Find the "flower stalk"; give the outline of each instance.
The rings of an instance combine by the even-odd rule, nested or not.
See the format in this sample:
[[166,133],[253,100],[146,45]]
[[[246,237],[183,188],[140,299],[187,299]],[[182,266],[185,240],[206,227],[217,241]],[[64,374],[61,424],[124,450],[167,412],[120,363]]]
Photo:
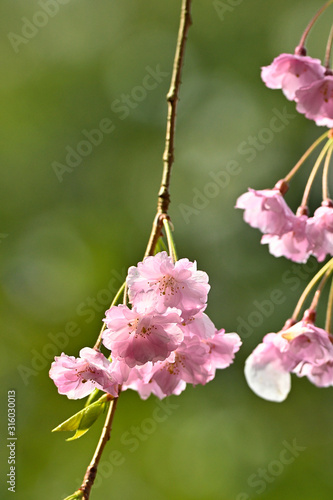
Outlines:
[[309,23],[304,32],[299,43],[299,44],[294,52],[300,55],[305,55],[305,42],[308,35],[313,26],[319,17],[333,2],[333,0],[328,0],[316,13]]
[[333,270],[333,258],[331,258],[318,272],[312,279],[306,287],[303,292],[299,300],[293,313],[292,318],[293,320],[297,321],[297,318],[300,313],[301,310],[307,297],[311,291],[312,289],[316,284],[326,273],[330,274]]
[[333,144],[333,139],[329,139],[323,148],[319,155],[311,172],[306,185],[303,196],[301,204],[301,207],[306,207],[312,185],[316,175],[320,167],[322,161],[328,151]]
[[332,320],[333,300],[333,280],[332,278],[331,285],[328,300],[328,304],[327,308],[325,324],[325,330],[330,333],[332,333]]
[[328,177],[330,162],[333,150],[333,142],[328,150],[327,155],[328,156],[326,156],[323,170],[322,185],[322,191],[323,201],[327,201],[326,202],[330,199],[329,194],[328,181]]
[[163,220],[163,224],[167,238],[168,245],[169,251],[169,255],[171,256],[172,260],[174,263],[178,260],[177,255],[175,244],[172,234],[172,230],[170,222],[168,218],[164,217]]
[[305,161],[310,155],[313,151],[323,140],[329,136],[330,131],[326,132],[319,137],[308,149],[302,156],[289,173],[285,176],[284,180],[288,183],[297,172],[302,165]]

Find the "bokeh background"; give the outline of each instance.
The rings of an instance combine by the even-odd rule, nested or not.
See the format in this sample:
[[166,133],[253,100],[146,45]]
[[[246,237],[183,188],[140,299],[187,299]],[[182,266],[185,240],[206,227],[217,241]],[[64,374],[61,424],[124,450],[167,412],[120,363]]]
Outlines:
[[[3,0],[0,5],[1,111],[1,223],[0,227],[2,355],[1,360],[1,499],[13,498],[7,490],[6,407],[8,390],[16,389],[17,411],[16,498],[58,500],[73,492],[79,485],[96,444],[103,422],[98,422],[84,438],[65,443],[66,433],[51,434],[50,430],[82,407],[82,403],[59,396],[47,373],[52,359],[63,350],[75,357],[82,346],[93,345],[111,296],[126,274],[126,269],[142,259],[153,219],[160,180],[166,116],[165,95],[168,89],[178,25],[180,1],[88,0],[47,1]],[[267,89],[260,79],[260,68],[282,52],[292,52],[307,22],[323,2],[316,0],[234,0],[216,1],[194,0],[177,124],[176,159],[172,178],[170,211],[179,255],[198,261],[198,267],[209,274],[211,286],[208,312],[218,327],[241,333],[244,344],[233,365],[205,387],[188,388],[180,397],[171,397],[168,406],[159,407],[155,397],[144,402],[132,391],[122,395],[114,422],[112,438],[102,459],[103,466],[91,499],[217,500],[278,499],[332,499],[332,389],[317,389],[304,379],[293,379],[292,393],[283,404],[269,403],[252,394],[243,377],[243,362],[265,333],[279,330],[292,311],[302,290],[319,267],[314,260],[302,267],[269,255],[266,247],[260,246],[260,233],[244,224],[241,212],[234,210],[235,199],[250,186],[259,189],[273,186],[292,166],[322,131],[296,111],[280,92]],[[311,56],[323,58],[332,15],[330,9],[313,29],[308,45]],[[311,160],[293,182],[287,201],[297,208]],[[102,127],[104,132],[90,137],[96,144],[81,145],[91,131]],[[312,209],[321,203],[319,182],[311,199]],[[271,129],[272,117],[281,115],[279,132]],[[271,294],[280,296],[279,303],[272,304]],[[325,311],[321,306],[319,325]]]

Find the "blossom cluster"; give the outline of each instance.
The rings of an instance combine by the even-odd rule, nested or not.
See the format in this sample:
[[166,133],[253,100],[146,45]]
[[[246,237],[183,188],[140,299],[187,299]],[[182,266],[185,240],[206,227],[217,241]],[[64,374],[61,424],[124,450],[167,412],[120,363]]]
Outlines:
[[275,58],[271,65],[262,68],[262,79],[267,87],[274,89],[282,89],[287,99],[296,101],[296,108],[298,112],[303,114],[309,119],[314,120],[317,125],[322,126],[333,127],[333,72],[322,65],[320,60],[304,55],[304,49],[296,48],[295,54],[290,54],[284,53]]
[[130,267],[126,281],[130,304],[114,306],[107,310],[104,321],[106,326],[102,336],[103,345],[111,351],[112,361],[107,360],[102,353],[93,349],[85,348],[80,351],[80,358],[74,358],[63,354],[55,359],[50,370],[50,376],[54,381],[60,393],[74,399],[83,397],[90,393],[95,387],[116,396],[121,385],[123,390],[135,389],[143,399],[154,393],[159,398],[182,392],[188,383],[195,385],[205,384],[214,378],[216,369],[229,366],[241,344],[239,336],[235,333],[226,333],[222,330],[217,330],[213,323],[204,311],[207,305],[207,296],[210,288],[207,273],[197,270],[196,264],[186,259],[180,259],[174,263],[165,251],[148,257],[136,266]]
[[260,230],[263,234],[261,244],[268,244],[270,253],[277,257],[283,256],[295,262],[305,263],[311,254],[321,263],[328,255],[333,255],[333,203],[329,200],[325,200],[320,207],[315,210],[313,217],[308,217],[305,210],[300,210],[295,214],[288,206],[283,195],[283,183],[279,182],[276,188],[256,191],[252,189],[240,196],[236,203],[236,208],[244,209],[244,220],[251,226]]
[[333,386],[333,337],[325,330],[317,327],[305,313],[303,319],[277,333],[268,333],[247,359],[245,365],[245,375],[250,388],[258,395],[267,400],[278,402],[285,400],[291,388],[291,372],[300,377],[306,376],[313,384],[319,387]]

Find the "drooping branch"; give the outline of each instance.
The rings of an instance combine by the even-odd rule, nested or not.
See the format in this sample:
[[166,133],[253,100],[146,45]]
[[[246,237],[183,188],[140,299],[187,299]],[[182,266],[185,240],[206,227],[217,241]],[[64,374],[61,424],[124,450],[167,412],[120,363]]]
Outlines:
[[177,106],[179,98],[179,92],[181,81],[181,75],[184,62],[184,58],[187,35],[189,28],[192,23],[191,16],[191,0],[182,0],[181,15],[174,61],[170,87],[167,96],[168,111],[165,143],[165,147],[163,155],[163,171],[161,183],[158,195],[157,211],[146,251],[145,256],[153,255],[158,240],[160,236],[163,224],[163,218],[167,217],[170,199],[169,187],[172,167],[174,160],[174,146],[175,130]]
[[[168,108],[165,147],[163,155],[163,171],[161,184],[158,195],[157,213],[153,225],[145,256],[153,254],[163,226],[163,219],[167,217],[170,200],[169,187],[172,167],[174,159],[174,146],[176,115],[184,56],[188,30],[191,24],[191,15],[190,10],[192,0],[182,0],[180,22],[170,87],[167,97]],[[113,420],[117,405],[118,398],[114,398],[110,403],[102,432],[94,454],[85,474],[82,484],[76,494],[83,500],[89,500],[91,490],[97,474],[98,465],[104,449],[107,442],[110,438]],[[104,327],[94,348],[99,348]],[[119,291],[119,293],[124,289],[125,283]],[[117,301],[118,293],[115,299]]]

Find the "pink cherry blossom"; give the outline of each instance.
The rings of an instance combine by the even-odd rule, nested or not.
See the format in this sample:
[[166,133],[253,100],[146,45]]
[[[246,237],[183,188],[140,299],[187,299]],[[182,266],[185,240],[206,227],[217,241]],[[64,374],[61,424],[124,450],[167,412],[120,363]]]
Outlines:
[[223,329],[216,332],[213,338],[205,340],[203,341],[209,346],[209,362],[215,375],[215,369],[223,369],[229,366],[233,362],[235,353],[238,351],[242,344],[240,337],[237,333],[226,333]]
[[132,389],[137,391],[142,399],[146,399],[152,394],[161,399],[172,394],[177,395],[181,393],[186,387],[187,382],[193,385],[199,384],[203,385],[214,379],[216,368],[224,368],[230,365],[234,358],[234,354],[238,351],[241,344],[239,336],[235,333],[225,334],[224,330],[218,331],[217,331],[213,338],[202,340],[194,334],[190,336],[185,336],[184,340],[176,350],[172,352],[166,360],[157,362],[153,364],[149,362],[142,366],[138,366],[132,369],[128,378],[123,386],[123,390],[128,389]]
[[291,229],[287,232],[281,235],[273,234],[264,234],[261,239],[261,244],[268,244],[270,253],[276,257],[280,257],[283,256],[295,262],[302,263],[306,262],[311,253],[310,245],[307,234],[307,223],[308,219],[306,215],[301,215],[299,216],[294,216]]
[[168,359],[155,368],[154,374],[152,378],[158,385],[165,396],[173,394],[179,387],[180,380],[194,385],[200,384],[204,385],[212,378],[209,370],[207,366],[207,362],[209,357],[209,347],[197,338],[193,337],[186,337],[182,343],[169,359]]
[[[122,389],[124,392],[127,389],[129,389],[137,391],[141,398],[145,400],[152,394],[153,394],[162,400],[166,395],[162,391],[158,385],[152,378],[156,369],[164,362],[160,362],[154,363],[148,362],[144,365],[132,368],[129,376],[126,382],[123,384]],[[178,393],[176,388],[173,393],[178,394],[184,390],[186,386],[185,382],[182,383],[182,388]],[[170,357],[174,356],[173,352]]]
[[55,361],[52,363],[49,375],[57,387],[60,394],[64,394],[71,399],[79,399],[88,395],[96,388],[106,392],[116,397],[118,394],[118,385],[124,382],[118,370],[113,371],[112,363],[109,362],[102,353],[98,352],[90,348],[86,347],[80,350],[80,357],[76,358],[62,353],[60,357],[55,357]]
[[142,304],[141,302],[138,307],[131,309],[124,305],[115,306],[107,311],[105,321],[107,328],[103,334],[103,344],[112,351],[112,357],[123,360],[131,367],[138,365],[142,365],[149,361],[155,362],[160,360],[164,360],[169,356],[172,351],[176,349],[183,339],[183,333],[179,325],[182,320],[179,314],[180,310],[173,308],[168,308],[164,314],[157,313],[152,310],[139,308]]
[[332,128],[333,126],[333,75],[327,75],[322,79],[315,81],[310,86],[303,87],[296,91],[296,95],[295,99],[297,103],[296,107],[297,111],[305,115],[309,119],[314,120],[318,126],[326,126]]
[[216,328],[214,324],[210,318],[204,313],[200,311],[199,313],[189,318],[183,322],[181,326],[185,336],[196,336],[202,339],[208,339],[214,337],[216,332]]
[[332,338],[325,330],[315,326],[313,323],[303,320],[286,330],[282,330],[278,335],[288,340],[289,345],[287,350],[289,358],[294,360],[295,364],[309,363],[314,366],[319,366],[324,364],[333,360],[333,349]]
[[281,235],[291,230],[293,226],[295,215],[285,201],[279,189],[275,188],[258,191],[251,189],[239,197],[236,203],[236,208],[244,209],[244,220],[252,227],[260,229],[262,233],[267,234]]
[[290,346],[290,356],[294,356],[299,362],[292,372],[300,377],[305,376],[314,384],[319,387],[327,387],[333,385],[333,337],[324,330],[313,325],[312,323],[302,322],[298,333],[297,330],[293,339],[292,327],[285,335],[291,339]]
[[294,370],[294,373],[299,376],[306,376],[312,383],[318,387],[326,387],[333,386],[333,360],[318,366],[307,363],[300,365],[298,370]]
[[166,360],[157,362],[153,364],[148,362],[146,365],[134,368],[122,389],[130,388],[138,391],[143,400],[152,394],[161,399],[172,394],[179,395],[186,388],[186,384],[190,383],[194,385],[201,384],[205,384],[213,378],[210,368],[207,363],[209,356],[209,347],[197,338],[191,337],[187,337],[182,343],[176,351],[172,352]]
[[305,263],[311,253],[310,244],[307,235],[307,223],[308,219],[306,215],[295,215],[286,203],[281,192],[277,187],[271,190],[257,191],[250,189],[248,193],[243,194],[237,201],[236,208],[240,208],[245,209],[244,216],[244,220],[249,223],[252,227],[258,228],[264,233],[260,243],[264,244],[268,244],[270,253],[277,257],[283,256],[296,262],[300,262]]
[[333,207],[324,205],[318,208],[315,212],[313,217],[308,220],[307,229],[307,235],[310,245],[312,254],[321,262],[326,258],[327,254],[333,255]]
[[127,279],[128,289],[130,299],[134,306],[141,297],[141,293],[153,290],[157,299],[156,308],[157,312],[163,312],[169,307],[176,307],[181,309],[183,318],[188,317],[204,309],[206,305],[207,295],[210,288],[207,273],[197,270],[196,263],[191,262],[185,258],[173,263],[171,257],[164,251],[152,256],[146,257],[142,262],[138,263],[137,267],[133,266],[129,268]]
[[322,329],[317,327],[311,322],[303,320],[275,334],[271,333],[265,336],[262,343],[258,345],[246,361],[245,368],[245,377],[251,389],[259,396],[272,401],[282,402],[289,393],[291,385],[290,373],[294,373],[299,376],[307,376],[311,382],[319,386],[325,386],[333,384],[333,351],[332,336]]
[[271,65],[262,68],[261,77],[267,87],[274,89],[281,89],[289,101],[295,99],[295,94],[297,90],[308,86],[324,77],[325,69],[321,64],[321,60],[310,57],[301,55],[289,54],[284,53],[275,58]]
[[194,338],[202,340],[209,348],[209,356],[207,359],[207,369],[211,371],[213,375],[211,378],[214,378],[216,368],[225,368],[233,362],[234,355],[239,349],[242,343],[237,333],[227,333],[226,335],[224,328],[218,331],[209,317],[204,313],[200,312],[199,314],[189,319],[182,328],[184,332],[185,338]]

